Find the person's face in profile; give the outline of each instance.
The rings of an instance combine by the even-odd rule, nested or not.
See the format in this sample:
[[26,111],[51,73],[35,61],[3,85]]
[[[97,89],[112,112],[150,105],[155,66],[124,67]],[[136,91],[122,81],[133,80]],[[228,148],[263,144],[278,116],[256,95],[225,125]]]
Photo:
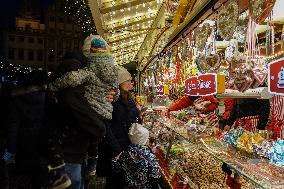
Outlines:
[[128,80],[120,84],[121,89],[125,91],[129,91],[133,89],[133,84],[131,80]]

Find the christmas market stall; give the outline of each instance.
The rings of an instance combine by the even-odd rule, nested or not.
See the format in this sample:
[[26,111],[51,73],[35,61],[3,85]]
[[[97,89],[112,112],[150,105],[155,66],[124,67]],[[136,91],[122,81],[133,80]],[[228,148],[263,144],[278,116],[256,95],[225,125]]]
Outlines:
[[138,87],[140,104],[148,108],[143,114],[143,122],[151,131],[151,146],[158,159],[166,181],[171,188],[284,188],[284,71],[284,61],[283,57],[284,47],[284,14],[281,9],[284,5],[282,0],[229,0],[204,1],[194,0],[180,0],[173,10],[165,3],[164,20],[169,27],[163,30],[148,33],[138,53],[139,68]]

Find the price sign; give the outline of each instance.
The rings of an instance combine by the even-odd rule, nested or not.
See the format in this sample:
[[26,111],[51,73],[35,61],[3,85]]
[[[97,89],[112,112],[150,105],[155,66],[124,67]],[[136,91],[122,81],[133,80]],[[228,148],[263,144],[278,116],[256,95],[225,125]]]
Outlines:
[[164,95],[164,85],[157,85],[156,88],[156,94],[159,95]]
[[185,92],[187,95],[194,96],[207,96],[212,95],[217,93],[217,75],[213,73],[208,73],[210,74],[203,74],[198,76],[194,76],[189,78],[185,81]]
[[268,85],[269,91],[271,94],[284,95],[284,58],[283,58],[273,61],[269,64],[268,71]]

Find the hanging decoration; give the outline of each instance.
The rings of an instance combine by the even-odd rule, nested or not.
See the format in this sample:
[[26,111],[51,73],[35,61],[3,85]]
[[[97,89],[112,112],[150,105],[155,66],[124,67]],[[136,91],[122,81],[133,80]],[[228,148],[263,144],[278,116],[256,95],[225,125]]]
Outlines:
[[258,43],[258,38],[256,30],[256,24],[250,17],[249,19],[248,28],[246,40],[246,49],[247,61],[250,61],[254,59],[259,55],[259,51],[257,43]]
[[196,47],[198,51],[202,52],[204,49],[207,41],[212,31],[212,30],[209,23],[204,23],[202,27],[198,27],[195,31],[196,37]]
[[223,8],[218,16],[218,29],[220,33],[221,36],[226,40],[230,40],[233,36],[234,32],[237,27],[239,14],[239,9],[237,1],[233,0],[227,7]]
[[[186,37],[182,39],[180,43],[176,44],[162,54],[160,51],[158,60],[151,66],[152,70],[151,74],[154,79],[149,79],[153,84],[158,85],[162,84],[168,86],[169,96],[172,100],[179,96],[185,95],[183,89],[186,83],[185,81],[190,77],[197,77],[201,74],[223,74],[226,78],[227,84],[230,88],[235,87],[238,91],[243,92],[250,88],[256,88],[264,84],[267,77],[267,65],[263,58],[260,57],[260,51],[258,47],[258,35],[256,31],[257,22],[262,18],[264,13],[258,10],[264,10],[270,12],[268,8],[275,3],[275,0],[266,0],[262,1],[252,0],[250,4],[250,10],[246,11],[239,15],[239,6],[237,0],[233,0],[223,7],[216,17],[209,17],[200,25],[192,31],[188,32]],[[273,43],[274,39],[274,33],[278,32],[275,27],[275,32],[271,22],[271,16],[267,23],[268,28],[267,35],[267,49],[274,53]],[[182,0],[180,4],[189,2],[189,0]],[[161,43],[159,42],[154,46],[159,47]],[[269,7],[265,7],[267,3]]]
[[199,72],[203,74],[208,73],[217,73],[219,68],[220,68],[222,61],[221,63],[221,58],[219,53],[215,53],[217,54],[213,54],[206,56],[204,54],[200,54],[198,58],[197,57],[195,62],[197,66]]
[[268,16],[272,10],[274,5],[276,1],[277,0],[250,0],[249,3],[249,13],[250,15],[257,24],[259,24],[265,21],[265,20]]
[[238,41],[238,42],[243,43],[245,43],[246,39],[247,32],[247,28],[249,20],[248,12],[247,11],[245,12],[239,17],[238,21],[238,25],[235,33],[234,36]]

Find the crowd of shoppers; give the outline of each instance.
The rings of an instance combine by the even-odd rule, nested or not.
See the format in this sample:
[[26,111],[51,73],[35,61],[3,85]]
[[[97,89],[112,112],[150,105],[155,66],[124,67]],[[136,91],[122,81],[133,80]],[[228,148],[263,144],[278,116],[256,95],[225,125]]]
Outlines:
[[[141,125],[140,112],[129,94],[133,87],[131,74],[125,68],[115,65],[108,45],[104,39],[96,35],[91,35],[86,38],[82,52],[71,52],[66,54],[55,72],[48,77],[44,71],[33,71],[20,79],[16,87],[11,84],[0,85],[1,97],[1,117],[2,122],[0,130],[0,158],[0,188],[6,187],[31,189],[45,188],[62,189],[60,188],[80,189],[84,188],[84,176],[95,174],[100,177],[106,177],[106,188],[111,189],[136,188],[158,188],[157,184],[161,175],[154,156],[146,147],[148,131]],[[146,164],[153,178],[139,180],[134,171]],[[134,165],[129,159],[134,156],[128,156],[136,150],[136,159],[140,157],[140,164]],[[7,167],[11,161],[15,165],[12,174]],[[125,172],[126,168],[133,166],[138,168],[132,168],[132,172]],[[82,165],[86,165],[86,170],[82,171]],[[141,143],[134,142],[143,139]],[[135,182],[129,183],[129,178]]]

